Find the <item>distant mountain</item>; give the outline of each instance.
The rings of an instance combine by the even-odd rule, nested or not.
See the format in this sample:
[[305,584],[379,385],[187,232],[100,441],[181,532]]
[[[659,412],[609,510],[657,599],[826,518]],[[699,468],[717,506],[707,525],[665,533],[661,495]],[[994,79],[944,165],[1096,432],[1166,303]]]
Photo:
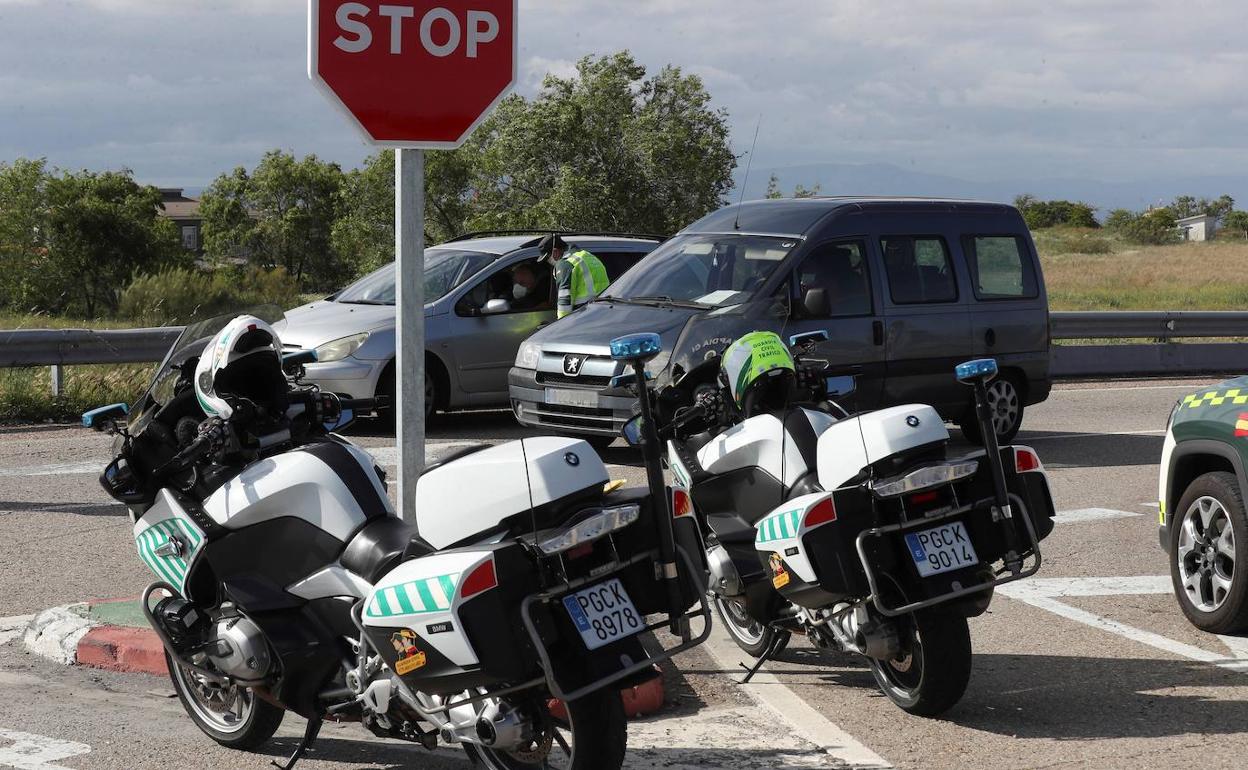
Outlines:
[[[746,200],[764,197],[771,173],[778,177],[781,190],[788,196],[798,184],[808,188],[819,185],[823,195],[906,195],[981,199],[1010,203],[1018,194],[1029,193],[1041,199],[1062,199],[1083,201],[1098,207],[1100,216],[1115,208],[1139,209],[1169,201],[1179,195],[1211,197],[1229,193],[1237,202],[1237,208],[1248,209],[1248,177],[1227,175],[1162,178],[1133,182],[1106,182],[1095,180],[1056,178],[978,182],[942,175],[909,170],[889,164],[817,164],[751,169],[745,191]],[[737,169],[738,184],[744,174],[744,167]]]

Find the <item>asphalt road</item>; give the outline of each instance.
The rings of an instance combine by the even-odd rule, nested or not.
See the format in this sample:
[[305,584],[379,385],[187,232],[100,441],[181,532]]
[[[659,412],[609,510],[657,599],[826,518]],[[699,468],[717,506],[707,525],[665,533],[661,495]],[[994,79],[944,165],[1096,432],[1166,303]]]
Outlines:
[[[1176,766],[1243,767],[1248,750],[1248,644],[1198,632],[1186,623],[1169,592],[1167,563],[1156,539],[1157,464],[1166,416],[1176,398],[1203,381],[1063,385],[1048,402],[1029,411],[1019,442],[1036,447],[1049,472],[1060,516],[1054,534],[1045,541],[1041,575],[1000,592],[988,614],[971,622],[975,654],[973,679],[963,701],[939,721],[908,717],[880,695],[866,666],[859,659],[815,651],[798,640],[751,685],[740,687],[729,679],[741,654],[722,638],[680,659],[669,680],[680,704],[673,711],[631,726],[631,767],[834,767],[876,761],[902,768],[1037,767],[1156,768]],[[148,580],[135,556],[126,517],[98,488],[93,477],[109,458],[108,438],[63,426],[0,428],[0,640],[5,618],[83,599],[136,595]],[[232,756],[198,735],[159,679],[61,668],[32,657],[12,642],[0,646],[0,766],[15,766],[15,746],[65,757],[31,767],[263,767],[269,758]],[[377,743],[350,726],[332,729],[307,768],[466,767],[460,755],[450,750],[430,756],[409,748]],[[523,435],[504,412],[476,412],[439,417],[429,432],[432,457],[480,440],[497,441]],[[618,445],[603,454],[617,477],[644,481],[631,450]],[[393,463],[393,437],[370,435],[366,425],[356,438]],[[287,752],[301,725],[290,719],[274,751]]]

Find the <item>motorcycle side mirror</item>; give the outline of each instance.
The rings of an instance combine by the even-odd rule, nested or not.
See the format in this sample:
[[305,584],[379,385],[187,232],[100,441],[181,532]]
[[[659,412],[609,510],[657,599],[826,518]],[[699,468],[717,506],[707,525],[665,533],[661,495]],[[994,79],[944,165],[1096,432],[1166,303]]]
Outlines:
[[97,431],[106,429],[112,423],[119,419],[128,415],[129,407],[124,403],[117,403],[85,412],[82,416],[82,422],[83,426]]
[[318,362],[318,355],[315,349],[305,349],[282,355],[282,366],[284,371],[288,374],[293,374],[298,372],[304,365]]
[[978,381],[986,383],[995,378],[998,373],[998,365],[994,359],[977,359],[960,364],[955,367],[955,377],[960,383],[971,385]]
[[622,436],[629,445],[635,447],[639,447],[645,444],[642,428],[643,424],[643,419],[642,415],[636,415],[623,425],[621,432]]
[[830,338],[826,330],[815,330],[813,331],[792,335],[789,339],[789,347],[800,347],[826,341]]
[[852,376],[837,376],[835,377],[829,377],[826,381],[826,391],[828,396],[833,397],[841,397],[849,395],[856,391],[856,378]]
[[347,408],[342,408],[336,419],[327,420],[324,424],[325,429],[330,432],[335,432],[345,428],[355,421],[354,410]]

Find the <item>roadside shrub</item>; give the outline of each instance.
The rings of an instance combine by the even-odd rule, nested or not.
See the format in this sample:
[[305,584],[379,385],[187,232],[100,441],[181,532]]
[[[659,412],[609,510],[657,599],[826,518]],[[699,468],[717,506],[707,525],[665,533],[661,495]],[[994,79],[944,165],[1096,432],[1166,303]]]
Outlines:
[[1180,238],[1177,227],[1177,220],[1173,212],[1166,208],[1158,208],[1137,214],[1120,209],[1113,211],[1107,219],[1106,226],[1130,242],[1142,245],[1161,245],[1179,242]]
[[1055,227],[1033,232],[1033,236],[1038,252],[1043,255],[1070,254],[1108,254],[1113,252],[1113,243],[1099,229]]
[[119,316],[140,325],[162,325],[183,324],[261,304],[274,304],[286,309],[299,304],[301,296],[298,284],[281,266],[271,270],[250,267],[240,271],[224,270],[208,273],[191,269],[177,268],[137,277],[120,293]]

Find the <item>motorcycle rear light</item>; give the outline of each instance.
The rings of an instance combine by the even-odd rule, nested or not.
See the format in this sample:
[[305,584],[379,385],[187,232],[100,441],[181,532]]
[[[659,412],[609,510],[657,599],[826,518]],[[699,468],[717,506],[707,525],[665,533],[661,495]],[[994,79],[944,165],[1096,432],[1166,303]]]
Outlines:
[[462,582],[460,586],[460,594],[462,600],[498,586],[494,560],[492,557],[474,568]]
[[679,488],[674,488],[672,494],[672,514],[674,518],[690,515],[693,513],[693,508],[691,498],[686,490]]
[[870,488],[877,497],[888,498],[922,491],[962,479],[974,474],[978,468],[978,461],[974,460],[939,464],[923,467],[899,477],[893,477],[872,482]]
[[909,502],[913,505],[921,505],[935,501],[939,498],[939,492],[935,491],[930,491],[913,495],[909,498]]
[[804,521],[804,525],[808,528],[816,525],[834,521],[838,518],[832,498],[829,497],[824,500],[817,503],[807,511]]
[[594,549],[593,543],[586,543],[586,544],[572,548],[564,554],[567,559],[572,560],[581,558],[592,553]]
[[579,522],[538,542],[537,546],[544,555],[551,556],[566,552],[578,546],[589,543],[606,535],[624,528],[638,520],[640,516],[640,507],[635,504],[599,509]]
[[1020,473],[1038,471],[1043,471],[1043,466],[1036,452],[1028,447],[1016,447],[1014,451],[1016,472]]

